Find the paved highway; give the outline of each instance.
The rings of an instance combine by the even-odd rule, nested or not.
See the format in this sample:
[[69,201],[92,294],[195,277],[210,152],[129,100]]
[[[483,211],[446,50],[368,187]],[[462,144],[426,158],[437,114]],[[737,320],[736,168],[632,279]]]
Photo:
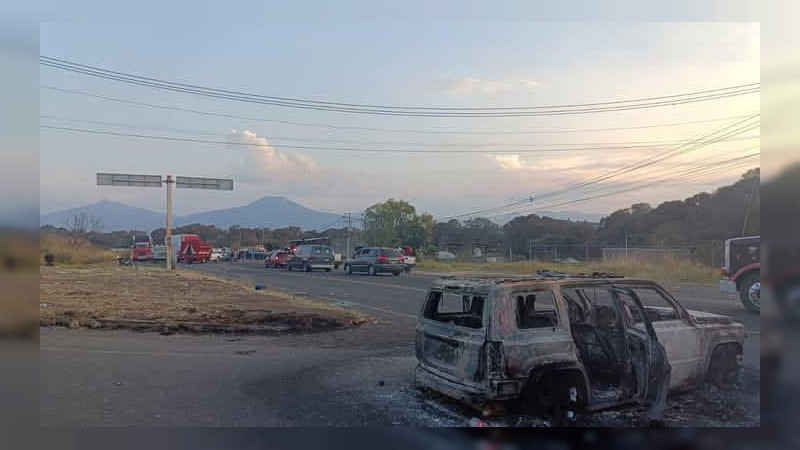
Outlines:
[[[263,283],[272,288],[318,296],[367,312],[376,320],[355,329],[301,336],[259,337],[203,336],[57,329],[42,329],[40,344],[40,423],[44,426],[329,426],[427,426],[464,424],[470,414],[455,405],[442,404],[428,400],[411,387],[413,364],[413,329],[417,313],[433,276],[417,274],[399,276],[346,276],[342,271],[305,273],[266,268],[260,263],[239,263],[200,264],[190,268]],[[752,333],[745,347],[745,380],[738,394],[723,396],[707,391],[672,401],[683,405],[671,411],[673,424],[717,425],[730,423],[748,425],[759,424],[759,317],[745,313],[738,301],[719,294],[714,286],[679,284],[668,286],[675,296],[689,308],[731,315],[743,321]],[[620,425],[628,424],[623,416],[613,416],[608,422]],[[720,422],[713,412],[715,407],[729,418]]]

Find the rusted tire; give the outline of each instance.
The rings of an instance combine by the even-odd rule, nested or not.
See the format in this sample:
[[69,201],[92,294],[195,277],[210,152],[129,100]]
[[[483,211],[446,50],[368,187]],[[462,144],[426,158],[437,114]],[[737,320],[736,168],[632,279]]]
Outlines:
[[738,350],[737,346],[730,344],[725,344],[715,347],[706,376],[707,381],[711,384],[718,387],[727,389],[731,388],[735,385],[740,369],[738,358]]
[[585,395],[580,378],[569,372],[556,372],[549,373],[538,379],[535,385],[527,394],[529,408],[548,419],[554,427],[568,427],[577,425],[585,404]]

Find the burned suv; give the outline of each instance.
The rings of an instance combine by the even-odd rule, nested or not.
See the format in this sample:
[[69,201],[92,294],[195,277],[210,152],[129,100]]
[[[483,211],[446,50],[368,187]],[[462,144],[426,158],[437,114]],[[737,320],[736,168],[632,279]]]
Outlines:
[[416,355],[419,362],[415,372],[415,385],[481,407],[513,399],[530,402],[530,406],[559,420],[566,420],[581,411],[586,412],[634,402],[647,405],[650,418],[661,417],[668,389],[688,388],[708,379],[729,383],[737,373],[743,348],[744,326],[729,317],[686,310],[663,288],[653,281],[620,278],[603,275],[573,275],[542,272],[531,278],[468,278],[444,277],[433,282],[419,316],[416,328]]

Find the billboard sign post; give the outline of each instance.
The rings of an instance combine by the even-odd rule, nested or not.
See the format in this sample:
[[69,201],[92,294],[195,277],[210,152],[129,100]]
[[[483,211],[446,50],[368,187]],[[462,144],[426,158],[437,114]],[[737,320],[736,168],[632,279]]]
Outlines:
[[167,175],[165,179],[160,175],[127,174],[111,173],[97,173],[97,186],[145,187],[161,187],[166,185],[167,192],[166,209],[166,225],[165,244],[167,249],[166,260],[167,270],[175,270],[175,256],[172,250],[171,235],[173,224],[172,216],[173,204],[173,187],[180,188],[214,190],[233,190],[233,179],[224,179],[178,176]]

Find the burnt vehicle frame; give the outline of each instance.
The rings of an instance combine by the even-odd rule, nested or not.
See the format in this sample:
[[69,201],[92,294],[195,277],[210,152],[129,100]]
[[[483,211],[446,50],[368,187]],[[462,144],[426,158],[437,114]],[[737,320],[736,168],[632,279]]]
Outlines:
[[[420,313],[416,329],[416,353],[419,363],[415,371],[415,385],[439,393],[479,408],[494,404],[524,400],[538,410],[553,413],[555,406],[571,405],[561,411],[593,411],[634,403],[647,405],[650,418],[660,418],[668,391],[689,389],[710,378],[719,383],[728,383],[738,370],[743,347],[744,327],[729,317],[687,310],[662,287],[653,281],[610,277],[604,274],[580,276],[547,273],[531,278],[441,278],[433,283]],[[454,313],[434,311],[447,293],[462,298],[463,309]],[[534,296],[533,326],[520,327],[520,309],[529,308],[527,296]],[[670,307],[646,307],[639,297],[644,290],[659,297]],[[537,294],[552,301],[552,310],[538,317],[535,308]],[[585,295],[587,289],[606,293],[605,305]]]

